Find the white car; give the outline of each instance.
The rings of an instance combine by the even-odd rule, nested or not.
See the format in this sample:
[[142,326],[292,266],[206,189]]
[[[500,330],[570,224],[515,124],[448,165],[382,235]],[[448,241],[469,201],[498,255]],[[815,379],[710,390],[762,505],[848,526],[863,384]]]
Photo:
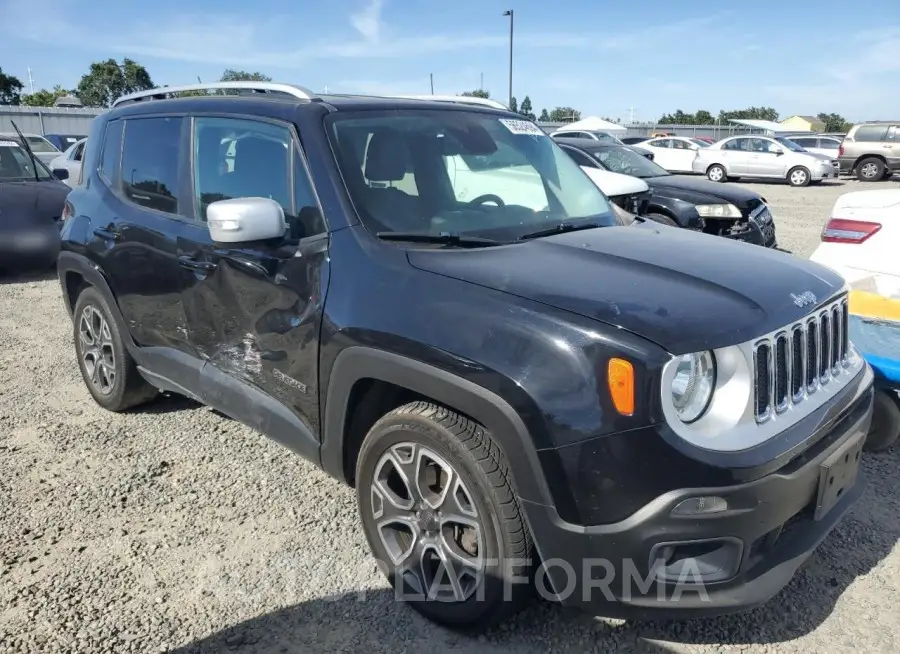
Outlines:
[[[49,141],[42,136],[30,133],[22,133],[28,143],[29,147],[37,159],[47,164],[53,159],[60,154],[60,151]],[[10,140],[19,142],[19,138],[17,132],[0,132],[0,140]]]
[[900,188],[846,193],[838,198],[822,234],[822,242],[811,256],[811,260],[828,267],[842,275],[849,285],[849,335],[854,345],[865,357],[876,373],[876,388],[875,411],[867,445],[870,450],[887,449],[900,435],[900,399],[896,393],[900,388],[900,259],[897,255],[900,250]]
[[693,163],[698,151],[710,145],[703,141],[686,137],[658,137],[640,143],[638,147],[650,151],[654,156],[653,161],[668,171],[676,173],[693,173]]
[[798,145],[808,152],[825,155],[832,159],[838,159],[839,149],[842,139],[838,137],[813,135],[805,135],[803,136],[792,136],[788,137],[792,142]]
[[618,144],[623,144],[620,139],[609,132],[596,130],[573,130],[561,128],[549,135],[554,139],[563,138],[577,138],[588,139]]
[[87,139],[81,139],[70,146],[61,154],[50,161],[49,168],[54,172],[59,169],[64,169],[68,171],[68,177],[64,182],[71,187],[77,185],[80,175],[85,145]]

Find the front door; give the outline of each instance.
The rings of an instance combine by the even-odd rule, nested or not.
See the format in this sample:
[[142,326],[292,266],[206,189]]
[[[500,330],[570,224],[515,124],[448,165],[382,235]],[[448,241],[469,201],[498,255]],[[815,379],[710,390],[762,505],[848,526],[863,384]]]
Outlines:
[[[183,253],[180,262],[185,278],[183,300],[192,342],[204,362],[200,384],[202,400],[312,459],[318,451],[319,416],[318,357],[321,320],[328,279],[328,237],[294,130],[289,124],[230,118],[197,117],[192,130],[194,201],[199,220],[179,247]],[[288,228],[285,238],[272,243],[213,244],[205,224],[207,206],[212,202],[235,197],[268,197],[282,204]]]

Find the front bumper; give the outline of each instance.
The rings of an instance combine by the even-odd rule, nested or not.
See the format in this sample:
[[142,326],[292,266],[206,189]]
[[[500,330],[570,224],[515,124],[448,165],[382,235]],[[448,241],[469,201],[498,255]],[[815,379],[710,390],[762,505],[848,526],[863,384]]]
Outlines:
[[[748,482],[710,488],[684,488],[663,494],[621,522],[585,527],[562,521],[552,507],[527,502],[523,504],[543,565],[537,581],[542,594],[569,606],[577,606],[598,615],[627,618],[688,618],[740,612],[764,603],[782,589],[863,492],[865,484],[857,474],[858,461],[871,421],[873,399],[872,374],[867,369],[865,380],[852,402],[834,419],[821,427],[822,416],[810,415],[810,447],[769,474]],[[672,515],[673,509],[686,500],[699,497],[720,497],[728,503],[727,511],[703,515]],[[821,507],[829,474],[842,486],[829,491],[837,496],[836,503],[825,513]],[[703,581],[696,583],[694,574],[674,574],[680,569],[682,573],[704,573]],[[835,465],[829,473],[822,473],[825,464]]]

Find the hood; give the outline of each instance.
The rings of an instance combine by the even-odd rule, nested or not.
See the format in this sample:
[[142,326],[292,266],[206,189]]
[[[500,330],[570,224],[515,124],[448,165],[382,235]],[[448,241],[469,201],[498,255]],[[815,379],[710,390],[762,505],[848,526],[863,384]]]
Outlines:
[[879,210],[892,209],[892,215],[899,215],[898,210],[900,206],[900,188],[848,192],[842,195],[836,201],[831,216],[842,218],[859,218],[863,219],[868,215],[865,210]]
[[649,223],[629,227],[608,227],[561,234],[494,248],[463,250],[410,249],[407,255],[413,267],[543,303],[637,334],[676,354],[715,348],[743,342],[782,327],[808,314],[814,307],[798,308],[792,296],[812,292],[821,305],[842,289],[844,280],[831,270],[790,255],[696,232]]
[[3,215],[3,222],[8,226],[12,221],[16,224],[31,224],[44,220],[57,221],[61,215],[66,198],[71,188],[57,179],[37,182],[32,181],[12,182],[0,182],[0,211]]
[[797,155],[801,155],[808,156],[820,161],[830,162],[835,161],[837,157],[819,153],[807,151],[801,153],[795,152],[791,154]]
[[735,205],[740,209],[749,209],[757,205],[765,200],[757,193],[739,185],[717,183],[695,176],[670,175],[648,178],[644,179],[655,193],[695,204],[710,204],[724,201]]
[[645,181],[639,178],[596,168],[581,166],[582,169],[591,179],[603,193],[609,197],[627,194],[639,193],[647,191],[649,187]]

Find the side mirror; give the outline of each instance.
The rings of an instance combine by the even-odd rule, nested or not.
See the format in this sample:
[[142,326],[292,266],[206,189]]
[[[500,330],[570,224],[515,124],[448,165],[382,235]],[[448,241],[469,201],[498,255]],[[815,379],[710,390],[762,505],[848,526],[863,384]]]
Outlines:
[[774,153],[778,156],[780,156],[784,154],[784,150],[781,148],[776,148],[772,150],[769,150]]
[[70,176],[68,170],[64,168],[55,168],[52,172],[55,178],[62,181],[68,180]]
[[280,204],[271,199],[259,197],[248,197],[216,201],[207,206],[207,223],[213,241],[219,243],[237,243],[266,240],[284,237],[287,228],[283,209]]

